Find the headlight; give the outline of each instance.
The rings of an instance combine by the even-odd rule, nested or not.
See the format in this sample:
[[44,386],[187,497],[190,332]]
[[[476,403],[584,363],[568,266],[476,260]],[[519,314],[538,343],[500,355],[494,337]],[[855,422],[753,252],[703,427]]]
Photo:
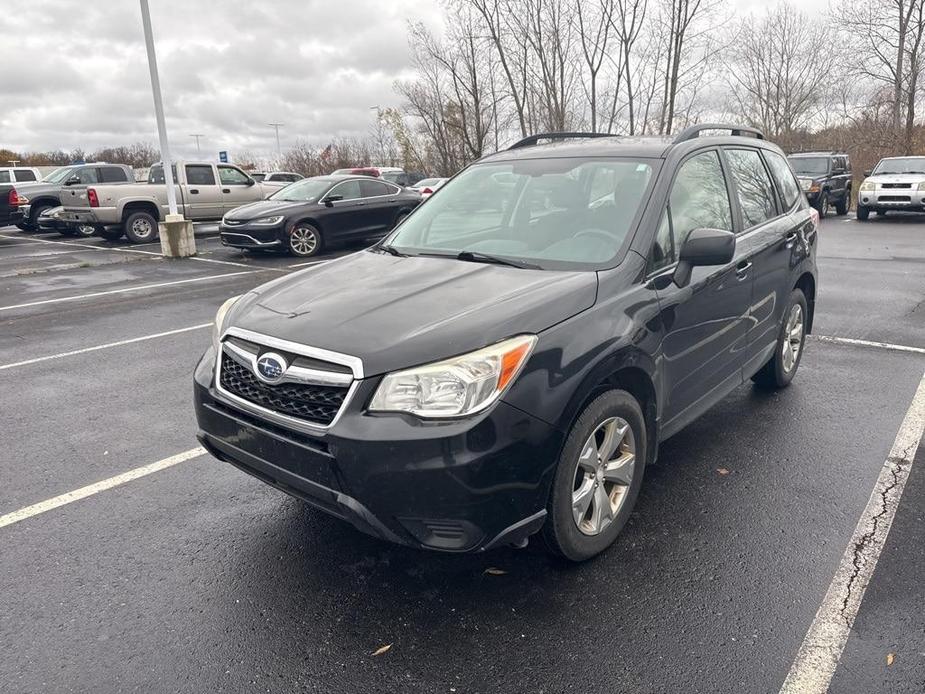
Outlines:
[[917,185],[917,191],[925,191],[925,181],[921,182]]
[[860,186],[859,190],[863,192],[867,192],[874,191],[876,186],[875,182],[866,180]]
[[219,307],[214,320],[212,340],[217,355],[219,350],[219,342],[224,326],[225,319],[228,312],[236,302],[240,299],[242,295],[238,295],[228,299]]
[[270,217],[260,218],[252,221],[251,224],[256,225],[260,225],[271,226],[276,225],[282,222],[284,218],[283,216],[274,216]]
[[517,376],[531,353],[537,339],[535,335],[521,335],[483,349],[447,360],[385,375],[369,406],[369,411],[410,413],[422,418],[443,418],[470,415],[485,409],[496,401]]

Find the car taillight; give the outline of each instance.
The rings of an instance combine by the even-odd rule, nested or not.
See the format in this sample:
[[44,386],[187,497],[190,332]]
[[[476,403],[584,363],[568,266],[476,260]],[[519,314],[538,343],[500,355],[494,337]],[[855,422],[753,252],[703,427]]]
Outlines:
[[423,194],[431,194],[434,192],[431,188],[427,187],[428,188],[424,188],[421,192]]
[[20,200],[16,190],[14,189],[10,189],[8,197],[8,203],[9,207],[14,208],[20,206]]
[[99,207],[99,200],[96,191],[92,188],[87,189],[87,194],[90,207]]

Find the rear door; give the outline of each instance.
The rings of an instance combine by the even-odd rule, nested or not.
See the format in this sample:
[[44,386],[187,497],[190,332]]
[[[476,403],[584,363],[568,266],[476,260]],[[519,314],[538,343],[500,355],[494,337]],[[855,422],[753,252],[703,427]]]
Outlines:
[[742,367],[746,342],[752,278],[745,255],[737,248],[733,261],[724,266],[694,267],[689,285],[681,288],[671,281],[680,249],[690,232],[699,228],[735,230],[731,193],[733,189],[718,150],[710,149],[692,153],[680,165],[673,181],[667,207],[662,213],[660,228],[649,257],[649,283],[656,288],[664,334],[662,343],[664,416],[664,436],[670,436],[742,382]]
[[367,209],[367,213],[365,230],[369,235],[385,233],[392,228],[398,213],[398,209],[400,205],[398,196],[401,190],[397,185],[374,179],[360,181],[360,186]]
[[263,189],[259,186],[246,174],[236,167],[229,165],[218,165],[218,171],[221,185],[222,203],[225,213],[245,204],[259,200],[264,199]]
[[185,191],[188,195],[186,209],[190,219],[199,220],[220,218],[223,214],[223,196],[215,175],[214,167],[209,164],[186,164],[185,169],[186,180]]

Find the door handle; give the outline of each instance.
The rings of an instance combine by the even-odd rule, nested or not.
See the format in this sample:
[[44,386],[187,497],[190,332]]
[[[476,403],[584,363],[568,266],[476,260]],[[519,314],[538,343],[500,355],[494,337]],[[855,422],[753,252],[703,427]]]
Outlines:
[[787,248],[792,248],[794,244],[797,239],[798,235],[796,231],[792,231],[786,235],[785,240],[785,244]]
[[222,191],[224,193],[230,193],[231,191],[231,190],[227,188],[223,188]]
[[197,189],[190,189],[190,194],[198,194],[199,192],[199,190]]
[[746,279],[748,275],[748,272],[752,266],[752,261],[741,261],[736,267],[736,273],[737,277],[740,281]]

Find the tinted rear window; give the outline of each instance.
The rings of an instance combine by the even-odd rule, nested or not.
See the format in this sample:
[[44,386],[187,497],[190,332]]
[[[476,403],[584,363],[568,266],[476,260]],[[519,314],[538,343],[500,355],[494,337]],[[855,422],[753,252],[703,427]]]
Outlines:
[[100,175],[102,183],[117,182],[124,182],[129,180],[125,171],[119,167],[100,167]]
[[15,169],[15,176],[17,181],[36,181],[37,178],[32,170],[26,169]]

